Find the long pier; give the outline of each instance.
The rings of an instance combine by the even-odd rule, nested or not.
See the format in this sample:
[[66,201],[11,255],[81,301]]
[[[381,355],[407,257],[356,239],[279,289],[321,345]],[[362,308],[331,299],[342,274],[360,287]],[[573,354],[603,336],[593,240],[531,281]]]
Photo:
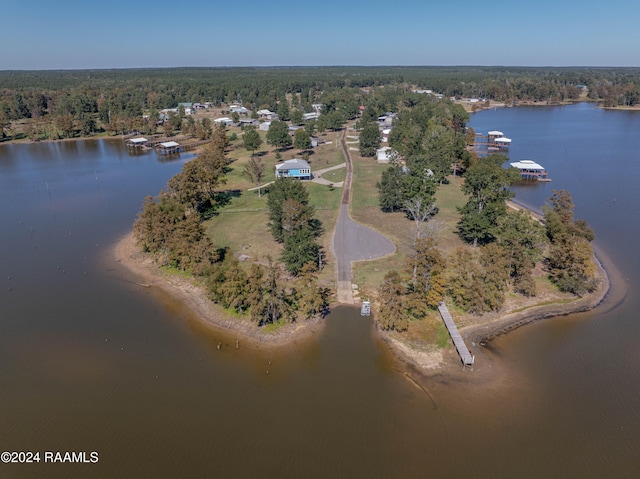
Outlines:
[[449,311],[443,301],[438,305],[438,309],[450,335],[464,366],[473,366],[475,357],[471,354],[457,328]]

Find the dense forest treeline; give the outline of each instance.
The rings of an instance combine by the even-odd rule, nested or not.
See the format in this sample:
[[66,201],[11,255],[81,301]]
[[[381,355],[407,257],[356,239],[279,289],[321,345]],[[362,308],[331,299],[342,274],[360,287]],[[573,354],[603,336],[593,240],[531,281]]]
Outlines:
[[[636,106],[640,101],[640,68],[440,67],[271,67],[267,68],[183,68],[161,69],[28,71],[0,71],[0,137],[5,138],[18,133],[12,126],[17,122],[35,123],[33,130],[47,130],[42,123],[57,124],[55,130],[65,132],[62,136],[86,136],[96,132],[115,132],[112,121],[138,118],[144,113],[175,107],[181,102],[210,102],[216,105],[240,101],[250,108],[266,107],[276,111],[287,95],[296,94],[302,110],[310,111],[312,102],[323,101],[321,97],[332,91],[347,88],[356,89],[395,85],[406,91],[412,88],[429,89],[444,96],[469,97],[507,102],[530,101],[561,101],[577,99],[585,86],[590,99],[603,101],[606,106]],[[32,130],[35,139],[42,137]]]

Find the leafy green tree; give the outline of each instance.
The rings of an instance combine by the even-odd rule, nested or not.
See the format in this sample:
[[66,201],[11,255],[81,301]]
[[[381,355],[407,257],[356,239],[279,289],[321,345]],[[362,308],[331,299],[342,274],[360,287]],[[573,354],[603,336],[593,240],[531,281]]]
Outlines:
[[305,225],[313,226],[314,208],[309,203],[309,196],[304,184],[299,181],[292,178],[280,178],[269,186],[269,191],[267,203],[269,210],[269,227],[275,240],[279,242],[283,242],[289,234],[300,229]]
[[545,205],[544,210],[547,230],[547,234],[551,242],[549,257],[549,262],[551,277],[561,291],[566,291],[581,296],[594,290],[597,286],[596,267],[593,261],[593,251],[590,243],[594,238],[594,233],[584,220],[574,220],[574,204],[570,193],[565,190],[558,191],[554,190],[549,204]]
[[510,185],[519,178],[519,173],[515,168],[505,169],[501,166],[507,159],[502,155],[494,154],[484,159],[480,159],[468,168],[465,174],[465,181],[462,188],[463,192],[469,195],[467,203],[460,209],[461,219],[458,225],[458,232],[463,239],[473,243],[474,247],[479,243],[486,243],[494,239],[494,229],[497,219],[506,214],[506,201],[515,195],[509,190]]
[[342,129],[346,121],[346,116],[340,111],[334,110],[330,112],[321,116],[318,121],[322,123],[323,129],[337,130]]
[[303,225],[286,236],[282,255],[282,259],[288,272],[295,276],[297,276],[305,265],[309,264],[315,266],[320,249],[316,241],[315,234],[308,225]]
[[427,136],[425,140],[425,161],[428,168],[432,170],[435,176],[435,180],[441,184],[445,181],[447,176],[451,173],[452,165],[455,161],[454,154],[454,131],[450,128],[441,125],[431,124],[427,131]]
[[304,120],[303,113],[302,111],[298,109],[294,109],[291,113],[290,118],[291,116],[291,123],[294,125],[300,125],[304,124]]
[[374,157],[376,154],[376,150],[380,147],[381,135],[379,129],[376,123],[372,122],[367,122],[360,133],[359,140],[359,151],[361,156],[366,157]]
[[284,121],[288,121],[290,118],[290,110],[288,100],[287,102],[286,98],[281,100],[278,104],[277,110],[276,113],[277,113],[279,118]]
[[309,135],[306,130],[301,128],[301,129],[296,130],[294,137],[294,148],[301,150],[307,150],[311,148],[311,140]]
[[531,280],[531,274],[536,263],[542,259],[542,249],[546,243],[545,228],[526,211],[520,211],[508,214],[499,218],[495,232],[497,246],[501,247],[504,255],[508,260],[508,268],[516,291],[528,296],[536,296],[535,283]]
[[195,159],[185,163],[181,172],[171,178],[168,184],[168,191],[183,205],[202,214],[215,208],[218,195],[217,188],[227,182],[225,177],[227,160],[224,154],[224,148],[220,143],[224,141],[219,135],[217,139],[205,146],[202,153]]
[[231,116],[232,122],[236,124],[239,122],[240,118],[240,117],[239,113],[234,111]]
[[387,212],[401,211],[404,207],[406,199],[403,194],[403,180],[404,174],[400,165],[392,165],[382,173],[381,180],[377,184],[379,195],[379,203],[382,211]]
[[259,149],[262,144],[262,140],[259,134],[254,126],[249,126],[245,128],[243,136],[243,143],[246,150],[251,152],[252,157],[255,152]]
[[268,131],[266,135],[267,143],[279,149],[284,149],[292,144],[292,139],[289,133],[288,129],[287,124],[282,121],[272,121]]

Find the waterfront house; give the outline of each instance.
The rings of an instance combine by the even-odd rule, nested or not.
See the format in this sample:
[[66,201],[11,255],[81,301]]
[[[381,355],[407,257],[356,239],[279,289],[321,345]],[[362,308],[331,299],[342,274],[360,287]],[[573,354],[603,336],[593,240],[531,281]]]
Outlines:
[[307,161],[296,158],[291,160],[287,160],[280,164],[276,165],[276,178],[284,178],[288,177],[297,178],[303,180],[310,180],[312,177],[311,169]]

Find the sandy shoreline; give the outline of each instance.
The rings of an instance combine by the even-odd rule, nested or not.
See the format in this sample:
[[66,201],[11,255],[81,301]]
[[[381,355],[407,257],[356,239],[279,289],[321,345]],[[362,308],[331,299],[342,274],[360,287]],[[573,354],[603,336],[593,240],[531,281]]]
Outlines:
[[208,297],[205,288],[192,279],[165,272],[157,265],[151,256],[142,252],[138,247],[131,232],[124,236],[116,242],[113,251],[114,260],[121,263],[125,268],[138,277],[136,283],[144,287],[157,288],[184,304],[193,311],[203,324],[215,330],[221,330],[227,333],[235,334],[240,341],[248,342],[261,347],[281,347],[289,344],[297,340],[304,339],[321,331],[324,323],[321,319],[313,319],[284,325],[273,332],[267,332],[262,328],[257,327],[247,319],[229,315],[220,307],[211,301]]
[[[286,325],[269,334],[246,319],[231,316],[208,299],[205,289],[193,280],[165,272],[159,268],[150,255],[141,252],[135,243],[133,233],[129,233],[116,242],[113,252],[114,259],[139,278],[135,281],[140,285],[159,289],[181,302],[193,311],[203,324],[215,330],[233,334],[242,342],[248,342],[260,348],[283,347],[296,341],[310,338],[323,330],[324,322],[318,319]],[[537,320],[591,310],[601,304],[611,288],[610,278],[599,257],[595,255],[600,283],[595,292],[569,303],[534,306],[518,312],[496,315],[496,319],[483,324],[468,326],[460,330],[468,345],[476,351],[494,338]],[[425,379],[441,376],[450,379],[466,377],[465,382],[471,377],[461,370],[461,363],[454,348],[443,350],[427,348],[417,349],[376,328],[376,336],[385,343],[403,365],[403,375],[412,372]],[[488,368],[478,364],[474,366],[475,381],[485,382],[498,379],[499,362],[489,358],[490,355],[483,355],[483,361],[492,361]]]

